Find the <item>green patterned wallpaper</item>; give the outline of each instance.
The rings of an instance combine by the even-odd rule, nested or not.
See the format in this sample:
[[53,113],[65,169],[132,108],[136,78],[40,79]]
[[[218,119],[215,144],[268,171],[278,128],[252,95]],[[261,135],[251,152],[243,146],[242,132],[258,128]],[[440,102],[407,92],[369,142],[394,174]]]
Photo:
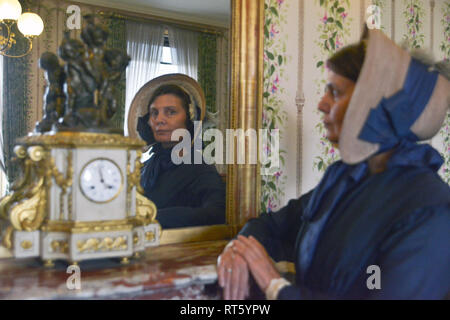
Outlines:
[[[30,75],[31,66],[30,55],[20,58],[12,58],[4,57],[3,68],[4,68],[3,77],[4,88],[3,93],[3,138],[5,166],[7,178],[10,184],[18,177],[19,173],[18,165],[14,160],[13,148],[14,148],[16,139],[24,136],[28,133],[31,107],[30,106]],[[26,51],[28,47],[28,42],[21,34],[18,30],[15,24],[12,30],[16,35],[16,43],[8,53],[14,55],[20,54]],[[31,1],[20,1],[24,12],[31,7]]]
[[199,33],[198,42],[198,81],[204,91],[207,109],[210,113],[216,113],[217,109],[216,102],[216,76],[217,54],[217,35],[205,33]]

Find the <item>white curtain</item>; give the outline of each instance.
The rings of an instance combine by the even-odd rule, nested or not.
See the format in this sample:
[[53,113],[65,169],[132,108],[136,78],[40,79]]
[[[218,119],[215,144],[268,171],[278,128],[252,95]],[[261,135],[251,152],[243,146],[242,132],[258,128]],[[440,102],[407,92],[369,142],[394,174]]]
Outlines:
[[169,43],[172,50],[172,60],[174,64],[178,65],[178,72],[185,74],[197,80],[198,66],[198,33],[193,31],[185,30],[169,26],[168,28],[169,36]]
[[130,63],[126,71],[126,84],[125,113],[124,134],[128,135],[127,121],[128,111],[135,95],[140,88],[146,83],[155,77],[158,71],[162,55],[162,51],[164,38],[164,27],[160,25],[154,25],[135,22],[127,21],[126,27],[127,31],[127,52],[131,59]]

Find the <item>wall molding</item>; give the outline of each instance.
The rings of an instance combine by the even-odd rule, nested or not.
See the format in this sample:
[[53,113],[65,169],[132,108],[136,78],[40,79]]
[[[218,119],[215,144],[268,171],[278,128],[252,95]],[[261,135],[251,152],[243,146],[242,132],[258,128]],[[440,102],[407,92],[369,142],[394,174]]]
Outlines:
[[302,138],[303,134],[303,108],[305,104],[304,90],[303,81],[303,64],[304,42],[304,0],[299,0],[298,39],[298,58],[297,87],[297,91],[295,101],[297,108],[297,139],[296,162],[296,193],[298,198],[302,192],[302,160],[303,142]]
[[430,47],[432,51],[434,48],[434,18],[435,4],[435,0],[430,0]]
[[303,124],[303,110],[305,103],[305,99],[303,93],[298,92],[296,97],[297,115],[297,146],[296,169],[297,174],[296,177],[296,193],[297,197],[301,196],[302,192],[302,158],[303,140],[302,136],[303,136],[302,132]]
[[395,0],[392,0],[391,13],[391,38],[394,42],[395,40]]
[[365,23],[365,13],[366,3],[365,1],[361,1],[360,6],[360,25],[364,25]]

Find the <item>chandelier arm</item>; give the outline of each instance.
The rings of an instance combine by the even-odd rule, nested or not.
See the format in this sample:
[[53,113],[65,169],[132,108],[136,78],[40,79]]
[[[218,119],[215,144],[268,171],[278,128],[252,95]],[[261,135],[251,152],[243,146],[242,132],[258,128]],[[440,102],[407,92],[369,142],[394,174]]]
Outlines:
[[7,57],[14,58],[19,58],[23,57],[27,55],[31,52],[32,48],[32,38],[30,37],[26,37],[29,43],[29,47],[27,51],[23,54],[19,55],[10,55],[2,51],[0,51],[0,54]]
[[0,53],[4,53],[3,52],[11,47],[11,29],[10,24],[4,21],[1,21],[0,23],[4,26],[6,27],[7,33],[7,37],[3,37],[2,35],[3,38],[7,38],[6,44],[2,47],[0,49]]

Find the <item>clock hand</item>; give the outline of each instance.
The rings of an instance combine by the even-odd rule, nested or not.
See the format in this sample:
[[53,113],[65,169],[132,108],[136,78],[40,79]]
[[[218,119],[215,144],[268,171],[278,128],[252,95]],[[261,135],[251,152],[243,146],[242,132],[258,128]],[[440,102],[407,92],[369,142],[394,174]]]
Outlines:
[[104,183],[104,180],[101,168],[99,166],[98,169],[100,177],[100,182],[103,183]]

